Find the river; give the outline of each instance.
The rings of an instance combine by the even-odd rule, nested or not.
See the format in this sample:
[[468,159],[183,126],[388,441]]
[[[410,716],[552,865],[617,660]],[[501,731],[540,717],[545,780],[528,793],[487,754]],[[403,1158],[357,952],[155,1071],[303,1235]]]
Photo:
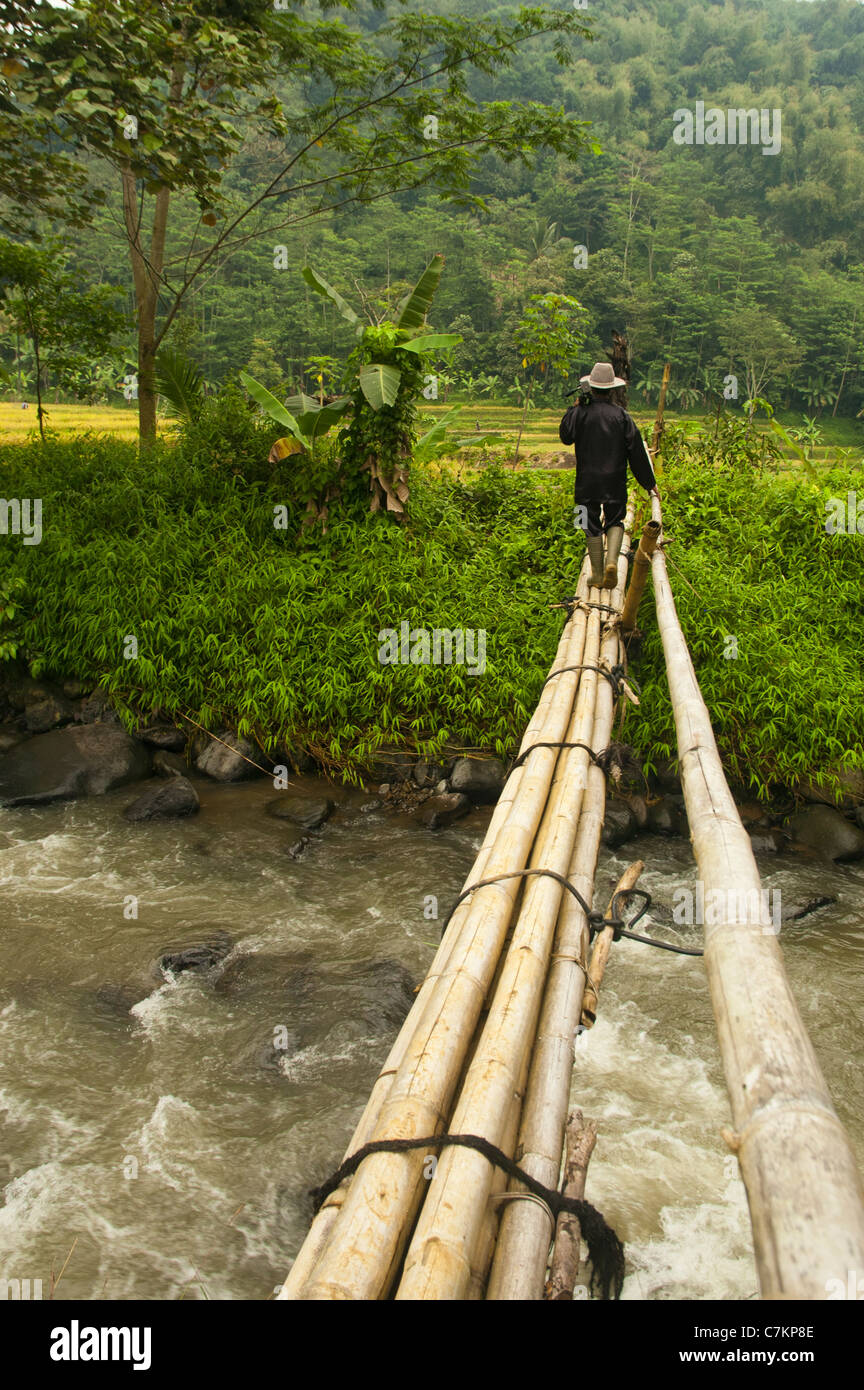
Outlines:
[[[57,1299],[268,1299],[283,1278],[309,1224],[307,1189],[336,1167],[395,1031],[405,971],[418,984],[434,952],[440,925],[424,915],[434,895],[443,919],[480,846],[490,813],[483,810],[436,834],[368,806],[369,794],[338,789],[339,810],[296,862],[286,851],[298,834],[263,812],[273,786],[264,780],[233,786],[198,782],[202,811],[190,820],[128,825],[120,814],[137,792],[129,788],[96,798],[3,812],[0,850],[0,1277],[43,1281],[44,1297],[65,1263]],[[600,1123],[586,1194],[620,1233],[627,1250],[626,1299],[745,1299],[757,1296],[745,1194],[719,1132],[729,1119],[703,963],[621,940],[613,949],[594,1030],[578,1039],[572,1101]],[[770,855],[760,862],[765,884],[790,900],[832,891],[839,902],[783,929],[781,940],[794,992],[859,1160],[864,1156],[864,1080],[857,1056],[864,1000],[864,866],[831,868]],[[597,901],[634,857],[645,859],[644,885],[664,904],[696,875],[687,843],[645,835],[600,860]],[[227,960],[208,975],[149,976],[164,949],[222,931],[235,945]]]

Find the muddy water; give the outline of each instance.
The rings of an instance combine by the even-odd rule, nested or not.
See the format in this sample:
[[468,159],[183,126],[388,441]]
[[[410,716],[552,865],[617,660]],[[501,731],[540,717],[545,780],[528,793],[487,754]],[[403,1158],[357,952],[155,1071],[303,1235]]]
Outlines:
[[[408,975],[419,983],[434,952],[438,927],[424,916],[424,898],[437,895],[443,917],[479,848],[490,813],[482,811],[436,835],[362,807],[369,795],[339,791],[340,810],[296,863],[286,851],[298,834],[263,813],[269,782],[233,787],[199,784],[203,809],[192,821],[130,826],[120,817],[133,792],[42,808],[3,812],[0,838],[0,1277],[50,1281],[75,1245],[56,1295],[72,1299],[264,1299],[282,1279],[308,1225],[305,1190],[336,1166],[395,1031]],[[729,1120],[702,963],[622,941],[614,950],[595,1030],[578,1040],[573,1098],[601,1124],[587,1192],[627,1242],[625,1298],[747,1298],[756,1294],[744,1193],[718,1133]],[[823,869],[769,858],[762,865],[766,883],[791,900],[833,890],[840,903],[784,930],[782,940],[790,976],[837,1104],[860,1158],[864,1156],[864,1085],[856,1058],[864,993],[864,868]],[[687,845],[646,836],[600,862],[598,898],[632,857],[647,860],[646,885],[662,903],[695,876]],[[208,977],[150,975],[161,951],[224,931],[236,943],[228,959]]]

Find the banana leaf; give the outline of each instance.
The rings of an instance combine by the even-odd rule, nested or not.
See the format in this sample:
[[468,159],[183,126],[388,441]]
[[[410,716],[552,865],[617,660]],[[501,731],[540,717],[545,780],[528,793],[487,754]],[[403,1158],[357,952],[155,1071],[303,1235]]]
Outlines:
[[445,350],[463,341],[462,336],[458,334],[423,334],[399,345],[402,349],[417,353],[422,353],[440,350]]
[[401,373],[399,369],[387,364],[371,363],[361,368],[359,374],[359,383],[362,391],[373,410],[377,410],[386,405],[391,406],[395,402],[401,379]]
[[274,420],[287,427],[293,436],[303,442],[302,432],[296,418],[262,385],[256,381],[244,371],[240,371],[239,375],[242,382],[252,397],[265,411]]
[[440,280],[444,264],[444,257],[439,252],[433,258],[415,286],[401,303],[396,321],[397,327],[405,329],[422,327],[427,315],[436,289]]
[[307,284],[317,293],[329,299],[339,310],[342,315],[355,329],[355,333],[359,336],[363,330],[363,325],[356,313],[334,287],[307,265],[302,268],[302,275]]

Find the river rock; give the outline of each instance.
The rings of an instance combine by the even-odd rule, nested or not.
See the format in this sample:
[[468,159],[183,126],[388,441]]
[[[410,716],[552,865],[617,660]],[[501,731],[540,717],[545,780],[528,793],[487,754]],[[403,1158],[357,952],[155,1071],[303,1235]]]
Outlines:
[[28,706],[26,712],[26,728],[32,734],[41,734],[70,723],[74,719],[75,711],[71,702],[62,695],[57,695]]
[[651,833],[666,836],[676,836],[687,835],[689,831],[686,820],[686,816],[682,817],[681,809],[668,798],[664,798],[647,804],[647,822],[646,829]]
[[87,725],[72,725],[33,737],[0,758],[0,804],[11,805],[36,804],[88,795],[97,795],[148,776],[150,769],[150,757],[146,750],[116,725]]
[[505,783],[505,767],[499,758],[482,759],[468,758],[459,758],[456,762],[449,779],[453,791],[465,794],[474,802],[480,804],[494,804],[498,799]]
[[624,843],[636,833],[638,826],[636,819],[630,808],[626,803],[615,798],[608,798],[606,803],[605,814],[601,835],[602,842],[609,847],[613,848]]
[[431,796],[413,816],[414,821],[433,830],[444,828],[469,812],[472,808],[472,802],[469,796],[456,792]]
[[174,976],[189,971],[203,975],[216,967],[229,955],[234,943],[229,933],[221,928],[208,933],[205,939],[184,945],[166,947],[155,964],[154,973],[164,976],[170,975]]
[[126,807],[123,814],[128,821],[139,822],[185,816],[196,813],[200,808],[199,798],[192,784],[185,776],[174,776],[147,790],[135,801]]
[[267,814],[278,819],[287,820],[305,830],[317,829],[329,818],[335,808],[335,803],[327,798],[281,795],[266,804],[265,810]]
[[156,725],[139,730],[136,736],[143,742],[155,748],[176,752],[183,752],[186,742],[186,735],[184,731],[175,727],[166,725]]
[[106,723],[119,725],[119,718],[110,703],[110,698],[102,689],[97,687],[81,704],[78,717],[81,722],[86,724],[99,723]]
[[259,770],[246,759],[258,760],[256,752],[249,741],[227,731],[220,731],[219,738],[211,738],[208,744],[198,756],[195,764],[198,770],[217,781],[228,783],[235,782],[259,775]]
[[777,828],[757,826],[748,830],[750,836],[751,844],[754,853],[776,853],[781,852],[789,846],[789,836]]
[[184,758],[177,753],[160,749],[153,754],[153,770],[159,777],[185,777],[188,771],[188,766]]
[[864,832],[833,808],[822,804],[813,804],[791,818],[787,826],[797,843],[811,849],[821,856],[836,861],[848,861],[864,857]]
[[0,755],[5,754],[13,748],[26,740],[27,735],[19,730],[18,731],[13,724],[5,723],[0,726]]
[[781,924],[799,920],[826,906],[835,904],[838,900],[833,894],[806,899],[798,900],[790,904],[781,904]]
[[63,693],[58,686],[49,681],[42,681],[27,676],[11,680],[6,689],[6,696],[10,706],[17,711],[23,711],[32,706],[52,699],[63,698]]
[[677,761],[669,758],[659,757],[656,763],[656,770],[654,779],[659,790],[667,794],[681,794],[682,790]]
[[372,760],[361,772],[366,783],[386,783],[390,784],[411,779],[415,765],[415,759],[406,750],[394,749],[380,749]]
[[432,763],[418,760],[414,768],[414,780],[420,788],[433,789],[440,781],[445,780],[448,769],[447,765],[436,762]]
[[864,771],[856,768],[845,768],[836,763],[827,772],[837,777],[840,785],[837,794],[816,778],[802,780],[798,787],[798,794],[809,802],[837,807],[844,812],[852,812],[864,804]]

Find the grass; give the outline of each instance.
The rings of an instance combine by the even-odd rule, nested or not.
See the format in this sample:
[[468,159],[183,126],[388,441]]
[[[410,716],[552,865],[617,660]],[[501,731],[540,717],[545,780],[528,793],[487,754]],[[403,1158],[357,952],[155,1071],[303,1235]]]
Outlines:
[[[332,506],[329,533],[304,528],[304,473],[289,461],[272,469],[265,461],[274,430],[236,400],[195,429],[141,457],[132,442],[92,436],[40,445],[0,444],[6,495],[43,498],[43,540],[26,548],[9,535],[0,550],[0,642],[16,641],[35,676],[101,681],[130,722],[138,710],[178,719],[183,714],[209,729],[236,728],[268,750],[308,751],[332,770],[353,775],[382,743],[433,756],[444,746],[512,753],[543,685],[561,629],[561,612],[548,606],[571,590],[585,543],[572,529],[572,473],[499,466],[414,468],[408,522],[368,516],[365,487]],[[733,419],[713,467],[706,467],[704,448],[672,429],[662,485],[676,600],[728,773],[761,794],[847,758],[864,767],[864,676],[859,659],[861,538],[825,532],[825,500],[860,486],[857,467],[820,468],[819,477],[754,470],[753,438]],[[471,678],[463,666],[381,665],[378,633],[406,621],[413,627],[483,629],[488,633],[486,672]],[[628,712],[624,735],[651,759],[674,753],[675,736],[650,590],[640,620],[645,632],[640,710]],[[287,507],[288,529],[274,529],[273,507]],[[123,656],[128,634],[138,638],[138,658]]]

